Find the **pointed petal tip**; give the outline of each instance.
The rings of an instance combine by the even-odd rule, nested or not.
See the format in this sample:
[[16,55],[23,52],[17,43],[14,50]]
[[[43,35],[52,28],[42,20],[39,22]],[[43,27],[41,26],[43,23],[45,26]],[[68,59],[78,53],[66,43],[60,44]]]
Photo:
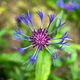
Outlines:
[[21,54],[24,50],[24,48],[19,48],[17,49]]
[[54,14],[50,14],[49,17],[50,24],[54,19]]
[[36,62],[36,57],[32,56],[30,56],[29,59],[30,62],[32,63]]
[[52,60],[57,57],[57,53],[53,53],[55,54],[52,54]]
[[15,18],[16,22],[21,22],[20,18],[22,17],[18,16]]
[[38,11],[37,13],[40,18],[40,19],[42,23],[43,17],[43,12],[42,11]]

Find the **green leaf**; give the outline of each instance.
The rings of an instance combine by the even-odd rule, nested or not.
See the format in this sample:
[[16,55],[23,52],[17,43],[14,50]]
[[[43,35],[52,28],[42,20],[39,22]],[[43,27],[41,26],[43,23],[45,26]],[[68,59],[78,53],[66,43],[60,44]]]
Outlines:
[[[63,11],[61,11],[60,14],[57,15],[54,19],[52,23],[51,22],[49,29],[48,27],[48,31],[49,33],[53,31],[59,24],[60,20],[58,19],[62,19],[63,13]],[[53,34],[52,33],[52,35],[53,35]]]
[[62,66],[62,62],[59,58],[55,58],[57,59],[54,59],[53,63],[55,67],[61,67]]
[[0,62],[5,61],[6,61],[18,62],[22,63],[23,61],[23,57],[20,57],[22,56],[17,53],[13,53],[15,54],[0,54]]
[[71,44],[71,47],[75,49],[80,51],[80,45],[78,44]]
[[[0,50],[1,50],[8,47],[8,43],[7,43],[6,39],[1,38],[0,41]],[[3,44],[4,44],[4,45],[3,46]]]
[[57,8],[55,3],[57,2],[54,0],[55,1],[51,0],[44,0],[45,4],[49,7],[55,9]]
[[52,74],[50,75],[51,79],[49,80],[64,80],[64,79],[54,74]]
[[67,53],[71,54],[71,56],[67,58],[66,57],[66,62],[64,63],[70,64],[76,61],[77,57],[77,53],[75,49],[74,49],[70,46],[66,46],[68,47],[63,47],[63,50],[66,55]]
[[34,80],[47,80],[50,72],[51,62],[51,57],[49,53],[45,50],[43,50],[39,52],[36,65],[36,74],[35,72],[36,76],[36,79]]
[[8,32],[9,32],[9,27],[6,27],[0,30],[0,37],[1,37]]

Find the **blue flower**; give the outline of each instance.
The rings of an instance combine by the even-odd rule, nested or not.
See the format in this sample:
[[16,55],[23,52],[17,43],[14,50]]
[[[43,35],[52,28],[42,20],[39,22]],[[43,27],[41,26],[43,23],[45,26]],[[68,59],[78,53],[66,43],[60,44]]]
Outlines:
[[[58,29],[64,25],[65,24],[61,22],[63,21],[59,18],[59,23],[54,30],[50,32],[48,31],[51,26],[51,25],[54,20],[54,14],[48,15],[49,19],[49,23],[47,27],[48,28],[42,28],[42,26],[41,24],[41,28],[40,28],[37,30],[36,30],[32,20],[30,12],[27,13],[29,14],[22,14],[22,15],[17,17],[16,19],[17,23],[18,21],[21,22],[22,22],[28,26],[32,32],[32,34],[28,36],[21,31],[19,27],[18,26],[18,30],[15,32],[15,36],[17,37],[14,37],[18,40],[25,40],[29,42],[30,42],[31,45],[28,46],[24,48],[18,48],[18,51],[21,53],[25,50],[32,47],[36,49],[33,55],[29,57],[29,61],[34,63],[35,61],[36,63],[36,59],[39,52],[41,50],[44,48],[51,54],[52,58],[52,59],[56,58],[57,54],[50,51],[48,47],[49,46],[53,46],[55,44],[59,46],[58,50],[59,49],[63,47],[63,45],[66,45],[67,44],[66,40],[69,40],[67,32],[62,35],[61,37],[56,39],[57,40],[61,40],[58,42],[50,42],[51,40],[55,40],[54,37],[49,36],[52,35],[58,30]],[[42,22],[44,16],[42,12],[40,11],[37,12],[37,13],[40,18],[41,22]],[[23,38],[24,37],[26,38]]]
[[74,1],[70,0],[66,3],[64,3],[64,0],[57,0],[56,2],[57,6],[61,8],[66,10],[73,11],[77,9],[80,9],[80,5],[79,5],[77,0],[72,0]]

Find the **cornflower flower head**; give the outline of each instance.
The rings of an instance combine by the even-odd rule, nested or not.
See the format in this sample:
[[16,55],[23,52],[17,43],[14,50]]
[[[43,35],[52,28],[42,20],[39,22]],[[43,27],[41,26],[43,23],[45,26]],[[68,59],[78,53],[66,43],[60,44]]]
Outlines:
[[[59,20],[59,24],[57,25],[55,29],[51,30],[51,31],[50,33],[49,29],[54,26],[51,26],[54,21],[55,17],[54,18],[54,14],[48,15],[49,19],[49,22],[47,28],[45,28],[41,25],[40,24],[41,27],[37,30],[36,30],[34,25],[32,19],[30,12],[27,13],[29,14],[23,14],[17,17],[16,16],[16,20],[19,24],[19,22],[22,22],[27,25],[27,26],[31,31],[32,32],[30,36],[29,36],[25,34],[21,31],[20,27],[18,27],[18,29],[15,33],[15,38],[18,40],[24,40],[30,42],[31,45],[28,46],[24,48],[18,48],[18,51],[21,53],[25,50],[32,47],[33,48],[35,48],[35,51],[33,55],[28,58],[29,62],[34,63],[36,62],[37,56],[40,50],[42,50],[44,48],[50,53],[52,57],[50,58],[52,59],[56,58],[57,54],[56,51],[54,54],[51,50],[50,52],[50,49],[47,47],[51,45],[54,46],[55,44],[60,46],[57,48],[60,49],[65,45],[67,44],[66,40],[69,40],[67,32],[63,34],[60,38],[56,38],[56,39],[50,35],[54,35],[57,30],[65,24],[63,23],[62,22],[61,18],[57,19]],[[42,24],[44,16],[43,12],[39,11],[37,13],[37,14],[39,17]],[[49,42],[52,40],[61,40],[58,42]],[[21,36],[25,36],[25,38],[19,37]]]
[[57,0],[56,2],[57,6],[61,8],[69,11],[73,11],[79,9],[80,9],[80,5],[79,5],[77,0],[70,0],[66,3],[64,3],[64,0]]

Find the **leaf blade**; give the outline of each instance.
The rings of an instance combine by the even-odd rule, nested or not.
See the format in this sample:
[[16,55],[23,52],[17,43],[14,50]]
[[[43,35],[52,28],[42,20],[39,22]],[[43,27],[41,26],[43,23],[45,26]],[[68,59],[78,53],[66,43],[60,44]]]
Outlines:
[[40,51],[37,59],[36,68],[36,74],[35,72],[36,76],[36,79],[34,80],[47,80],[50,72],[51,62],[50,54],[45,50],[44,51]]
[[[62,19],[63,15],[63,11],[61,11],[54,19],[50,25],[48,29],[49,34],[50,33],[59,25],[60,21],[59,19]],[[58,31],[54,32],[56,33]],[[54,35],[55,35],[55,34],[51,34]]]

